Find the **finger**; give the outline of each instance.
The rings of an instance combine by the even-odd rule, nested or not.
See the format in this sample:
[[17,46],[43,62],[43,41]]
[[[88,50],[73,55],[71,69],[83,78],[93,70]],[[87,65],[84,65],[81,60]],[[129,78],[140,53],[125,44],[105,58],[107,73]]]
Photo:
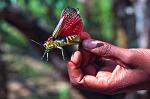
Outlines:
[[[100,79],[97,77],[89,75],[85,75],[87,76],[84,76],[83,81],[84,84],[83,85],[84,87],[90,89],[90,90],[94,90],[102,93],[107,93],[108,89],[107,91],[108,87],[108,86],[104,79],[106,78],[102,78]],[[106,80],[108,79],[107,77]],[[106,84],[105,85],[105,83],[106,83]]]
[[95,90],[99,90],[98,80],[95,76],[87,75],[85,77],[84,75],[83,82],[84,84],[83,85],[84,87],[92,90],[92,89]]
[[82,67],[86,67],[84,66],[88,65],[90,57],[91,57],[91,53],[86,50],[82,48],[82,45],[79,50],[82,52],[82,63],[81,61]]
[[[82,57],[84,60],[83,59],[81,64],[83,65],[81,66],[85,66],[88,62],[86,61],[88,61],[90,57],[90,53],[88,52],[84,49],[83,48],[81,45],[83,44],[80,44],[79,46],[79,50],[83,53],[82,56]],[[90,37],[90,35],[86,32],[82,32],[78,35],[80,36],[80,40],[82,41],[86,39],[89,39]]]
[[[112,89],[110,89],[115,87],[110,84],[115,82],[110,82],[113,80],[110,79],[112,75],[112,73],[107,71],[101,71],[95,76],[97,77],[90,75],[88,75],[84,76],[83,81],[83,86],[86,88],[94,90],[102,93],[106,93],[108,94],[111,93],[109,94],[113,93]],[[116,85],[118,85],[117,82]],[[82,83],[82,80],[81,81]]]
[[88,39],[86,40],[84,40],[83,43],[83,47],[87,50],[97,55],[105,57],[113,58],[117,59],[116,58],[126,63],[130,60],[130,56],[132,55],[131,51],[127,49],[121,48],[118,47],[105,42],[100,41],[96,40]]
[[71,60],[77,67],[75,68],[78,68],[80,66],[81,62],[82,56],[80,51],[76,51],[76,53],[75,51],[71,58]]
[[[135,71],[129,70],[127,70],[122,67],[118,65],[117,65],[113,73],[106,71],[102,71],[98,72],[97,76],[96,77],[89,75],[84,76],[83,81],[83,85],[85,88],[92,89],[98,91],[102,93],[113,94],[121,92],[126,92],[140,89],[144,89],[145,88],[146,90],[145,86],[146,84],[146,87],[148,83],[149,85],[149,82],[146,83],[145,82],[147,80],[149,76],[147,75],[145,75],[144,71],[138,70],[133,70]],[[147,88],[148,89],[150,87],[147,87]],[[145,85],[143,84],[145,83]]]
[[80,52],[78,51],[77,50],[74,54],[73,56],[72,54],[71,61],[69,61],[67,66],[68,68],[69,77],[71,82],[71,83],[75,84],[79,84],[78,83],[82,78],[83,75],[80,67],[82,57]]

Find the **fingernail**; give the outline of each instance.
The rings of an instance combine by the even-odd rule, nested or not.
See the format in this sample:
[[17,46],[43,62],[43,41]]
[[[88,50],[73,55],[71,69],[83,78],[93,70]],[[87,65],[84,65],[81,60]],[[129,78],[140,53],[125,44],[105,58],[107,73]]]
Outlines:
[[83,43],[83,47],[87,49],[91,49],[100,47],[104,45],[105,44],[101,43],[95,41],[91,39],[87,39],[89,40],[84,40]]
[[71,60],[73,60],[75,56],[77,53],[78,52],[73,52],[72,57],[71,55]]

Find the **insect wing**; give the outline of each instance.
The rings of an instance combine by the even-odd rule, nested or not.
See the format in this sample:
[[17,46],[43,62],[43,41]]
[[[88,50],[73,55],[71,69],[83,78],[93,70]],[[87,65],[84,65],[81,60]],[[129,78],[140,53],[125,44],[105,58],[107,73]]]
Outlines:
[[61,18],[53,33],[52,36],[56,38],[60,32],[61,28],[63,24],[62,24],[64,20],[64,17],[61,17]]
[[81,20],[79,16],[74,16],[73,18],[72,16],[72,20],[71,18],[68,23],[65,23],[61,31],[60,36],[66,36],[77,35],[82,32],[83,28],[83,25]]
[[77,35],[82,32],[83,28],[83,24],[79,14],[79,10],[78,10],[74,8],[66,7],[68,8],[66,8],[62,11],[60,20],[56,28],[53,33],[53,35],[55,38],[59,35],[64,37],[73,35]]
[[81,18],[79,14],[79,10],[74,8],[72,8],[68,7],[64,9],[61,15],[61,17],[65,17],[63,24],[63,26],[61,30],[60,36],[66,36],[77,35],[82,32],[83,28],[83,24]]

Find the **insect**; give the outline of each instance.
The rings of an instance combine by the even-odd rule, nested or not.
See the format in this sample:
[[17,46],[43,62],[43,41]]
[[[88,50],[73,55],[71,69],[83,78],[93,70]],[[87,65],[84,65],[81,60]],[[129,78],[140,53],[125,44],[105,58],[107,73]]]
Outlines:
[[48,38],[43,45],[45,49],[45,51],[42,57],[43,59],[46,54],[47,58],[47,62],[48,60],[48,53],[49,53],[51,49],[56,48],[60,49],[63,57],[63,59],[65,59],[63,47],[64,46],[78,44],[80,41],[80,36],[79,36],[83,29],[83,24],[81,18],[79,14],[79,9],[68,7],[66,7],[62,12],[60,18],[60,19],[57,26],[56,27],[51,37]]

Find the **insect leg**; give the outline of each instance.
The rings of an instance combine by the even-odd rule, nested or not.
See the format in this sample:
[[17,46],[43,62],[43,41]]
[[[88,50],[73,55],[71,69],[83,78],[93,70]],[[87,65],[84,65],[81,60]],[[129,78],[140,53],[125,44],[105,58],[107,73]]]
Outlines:
[[46,49],[41,59],[42,61],[44,57],[47,52]]
[[65,60],[64,51],[62,47],[58,47],[61,51],[63,59],[64,60]]
[[48,61],[48,51],[47,53],[47,63]]

